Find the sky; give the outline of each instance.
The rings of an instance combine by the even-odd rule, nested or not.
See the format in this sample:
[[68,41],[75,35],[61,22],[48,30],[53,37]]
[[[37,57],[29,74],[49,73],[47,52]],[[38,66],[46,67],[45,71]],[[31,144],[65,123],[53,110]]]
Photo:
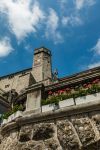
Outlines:
[[40,0],[0,0],[0,76],[6,75],[15,72],[32,67],[34,49],[43,46],[51,50],[52,54],[52,64],[53,70],[57,69],[60,77],[68,76],[94,67],[100,66],[100,0]]

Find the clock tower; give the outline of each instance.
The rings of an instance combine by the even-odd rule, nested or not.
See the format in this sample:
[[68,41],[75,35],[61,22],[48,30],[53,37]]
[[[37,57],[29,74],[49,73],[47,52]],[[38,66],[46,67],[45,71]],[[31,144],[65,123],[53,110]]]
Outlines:
[[48,49],[44,47],[40,47],[42,48],[35,49],[34,52],[34,59],[32,71],[34,77],[36,81],[37,82],[49,79],[53,78],[52,77],[52,72],[51,57],[51,51]]

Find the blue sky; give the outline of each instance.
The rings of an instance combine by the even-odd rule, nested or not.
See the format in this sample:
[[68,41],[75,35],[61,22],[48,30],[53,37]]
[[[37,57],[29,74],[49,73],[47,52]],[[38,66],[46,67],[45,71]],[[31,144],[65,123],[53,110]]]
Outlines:
[[59,77],[61,77],[85,70],[93,67],[100,66],[100,0],[55,0],[57,1],[51,0],[0,0],[0,76],[1,76],[18,71],[28,68],[32,67],[33,52],[35,48],[39,47],[44,46],[48,48],[52,51],[52,61],[53,71],[56,67],[59,73]]

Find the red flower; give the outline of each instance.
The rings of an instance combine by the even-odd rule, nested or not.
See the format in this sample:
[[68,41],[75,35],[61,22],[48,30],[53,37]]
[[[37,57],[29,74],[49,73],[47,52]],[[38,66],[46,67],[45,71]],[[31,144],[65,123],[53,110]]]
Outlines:
[[52,91],[50,91],[49,90],[48,95],[52,95]]
[[60,91],[60,90],[57,91],[59,95]]
[[63,92],[63,90],[60,90],[60,94],[64,93]]
[[60,94],[61,94],[65,92],[64,88],[63,90],[59,90],[57,91],[59,95]]
[[99,82],[100,80],[100,79],[95,79],[93,82],[94,84]]
[[84,84],[83,87],[86,88],[90,88],[91,86],[91,84],[89,82],[88,84]]
[[91,86],[91,84],[89,84],[88,83],[87,88],[90,88]]
[[66,88],[66,91],[70,91],[71,89],[70,88]]
[[87,84],[83,84],[83,87],[86,88],[87,86]]

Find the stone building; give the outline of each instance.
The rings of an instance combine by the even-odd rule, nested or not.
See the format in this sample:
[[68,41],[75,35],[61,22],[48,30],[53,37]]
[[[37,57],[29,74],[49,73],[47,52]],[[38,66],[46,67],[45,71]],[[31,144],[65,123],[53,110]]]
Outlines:
[[5,112],[13,110],[15,106],[22,106],[22,110],[18,109],[15,113],[10,114],[7,119],[3,119],[0,130],[1,130],[0,139],[1,143],[0,146],[0,150],[22,150],[26,149],[33,150],[91,150],[100,150],[100,67],[95,68],[78,73],[68,77],[60,78],[57,77],[57,71],[52,73],[51,51],[44,47],[42,47],[34,50],[34,60],[32,68],[27,69],[25,70],[1,77],[0,78],[0,112],[1,114]]
[[[20,71],[15,73],[0,77],[0,83],[1,95],[4,99],[5,96],[9,103],[10,100],[12,96],[13,98],[13,91],[17,93],[17,95],[21,95],[26,89],[27,88],[32,85],[37,83],[42,82],[47,85],[52,78],[52,74],[51,59],[51,51],[44,47],[40,47],[42,48],[35,49],[34,54],[34,64],[33,62],[32,68],[29,68],[25,70]],[[0,108],[0,113],[2,113],[1,109]],[[2,99],[1,97],[0,99]],[[4,110],[6,110],[5,108]]]

